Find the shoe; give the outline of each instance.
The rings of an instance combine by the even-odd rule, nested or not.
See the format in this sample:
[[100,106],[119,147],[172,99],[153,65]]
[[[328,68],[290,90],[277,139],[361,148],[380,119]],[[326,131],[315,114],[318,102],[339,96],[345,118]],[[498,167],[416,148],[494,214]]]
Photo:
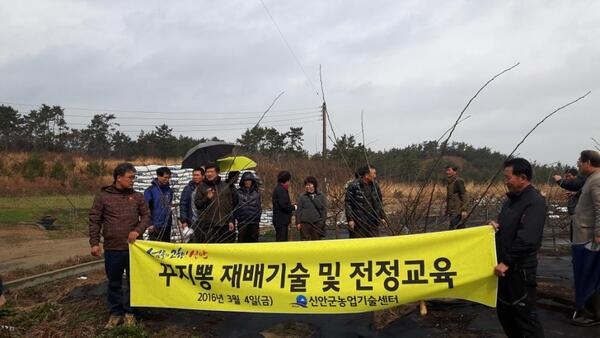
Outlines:
[[126,313],[124,317],[124,325],[127,326],[135,326],[136,324],[136,319],[134,315],[135,314],[130,313]]
[[571,322],[572,325],[584,327],[589,327],[593,326],[600,325],[600,320],[597,319],[581,316],[572,319]]
[[114,328],[120,324],[122,317],[118,315],[110,315],[109,319],[107,323],[104,328],[106,329],[110,329]]

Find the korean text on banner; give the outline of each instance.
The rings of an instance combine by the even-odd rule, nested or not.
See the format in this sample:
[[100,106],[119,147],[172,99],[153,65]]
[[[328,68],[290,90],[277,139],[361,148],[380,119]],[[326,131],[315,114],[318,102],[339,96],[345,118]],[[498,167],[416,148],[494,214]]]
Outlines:
[[221,244],[178,244],[138,240],[130,246],[131,281],[131,302],[132,306],[209,310],[284,313],[348,313],[374,311],[420,300],[436,298],[453,298],[469,300],[493,307],[496,303],[497,278],[493,274],[496,259],[493,229],[490,225],[465,229],[423,234],[357,239],[267,243]]

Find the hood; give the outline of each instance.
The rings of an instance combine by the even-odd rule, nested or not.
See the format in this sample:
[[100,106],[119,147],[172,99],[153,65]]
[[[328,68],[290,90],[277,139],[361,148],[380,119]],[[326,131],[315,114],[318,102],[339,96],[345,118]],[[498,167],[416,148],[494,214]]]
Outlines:
[[252,185],[250,189],[251,190],[258,189],[258,185],[256,177],[252,172],[245,172],[242,176],[239,182],[239,185],[240,189],[245,189],[243,182],[247,180],[251,180],[252,181]]

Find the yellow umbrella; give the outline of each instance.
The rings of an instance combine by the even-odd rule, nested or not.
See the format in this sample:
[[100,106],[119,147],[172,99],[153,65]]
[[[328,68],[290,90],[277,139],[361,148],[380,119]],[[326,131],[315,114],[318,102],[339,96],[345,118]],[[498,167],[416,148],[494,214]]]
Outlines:
[[222,172],[249,170],[247,169],[256,168],[257,165],[258,164],[251,159],[245,156],[231,156],[233,157],[228,157],[216,160]]

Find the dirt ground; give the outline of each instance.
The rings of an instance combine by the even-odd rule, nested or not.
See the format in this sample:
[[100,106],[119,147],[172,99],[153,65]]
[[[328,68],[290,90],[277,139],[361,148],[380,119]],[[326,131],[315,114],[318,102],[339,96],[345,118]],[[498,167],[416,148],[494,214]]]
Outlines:
[[[383,328],[376,328],[373,313],[341,315],[289,315],[177,310],[171,309],[139,309],[140,325],[128,331],[121,327],[114,331],[102,330],[107,317],[106,300],[106,278],[101,268],[81,276],[73,277],[23,290],[9,290],[7,295],[8,303],[0,311],[0,337],[108,337],[117,336],[140,337],[380,337],[504,337],[494,309],[473,303],[429,301],[429,314],[423,317],[418,314],[416,307],[406,315],[391,321]],[[0,227],[0,270],[3,275],[12,271],[34,268],[41,264],[53,264],[65,261],[79,255],[89,255],[88,239],[82,235],[67,234],[68,238],[60,238],[61,234],[43,230],[32,224],[6,227]],[[569,325],[572,303],[572,296],[570,256],[540,256],[538,297],[538,309],[547,337],[600,337],[600,327],[582,328]]]
[[[84,277],[73,277],[27,289],[10,291],[7,296],[8,303],[0,312],[0,337],[201,337],[401,337],[504,337],[494,309],[473,303],[458,301],[428,301],[429,313],[425,316],[420,316],[416,306],[404,316],[396,318],[383,328],[375,329],[373,313],[329,315],[295,315],[246,313],[139,308],[137,315],[140,324],[132,329],[119,328],[109,331],[102,329],[107,317],[106,303],[106,282],[102,268],[88,273]],[[540,298],[538,302],[538,311],[547,337],[600,337],[600,327],[582,328],[569,325],[570,305],[562,303],[565,290],[553,290],[557,285],[540,285]],[[552,258],[543,263],[554,263],[554,271],[558,271],[559,265],[564,265],[565,261]],[[547,280],[562,277],[550,271],[546,276]]]
[[18,270],[25,270],[33,268],[40,265],[53,264],[64,261],[76,256],[80,256],[89,255],[89,246],[88,239],[81,234],[69,234],[68,238],[54,238],[62,234],[42,229],[36,225],[28,224],[12,225],[8,226],[0,225],[0,271],[4,274],[11,271]]

